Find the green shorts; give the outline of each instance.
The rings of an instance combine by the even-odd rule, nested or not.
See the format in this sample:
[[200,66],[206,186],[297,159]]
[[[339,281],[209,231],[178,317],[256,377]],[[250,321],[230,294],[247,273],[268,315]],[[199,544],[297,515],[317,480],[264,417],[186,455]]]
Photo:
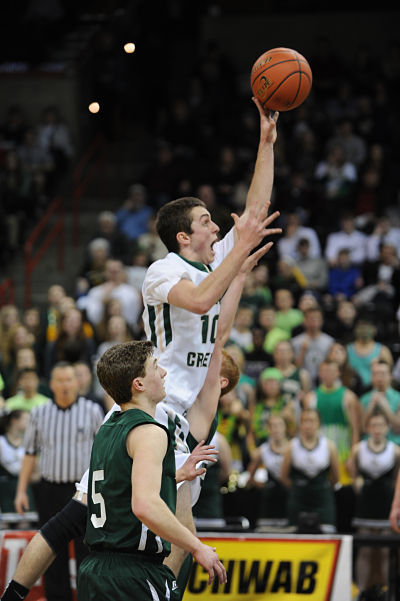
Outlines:
[[113,552],[91,552],[82,562],[79,568],[77,587],[77,601],[133,601],[177,601],[181,598],[173,572],[166,565],[146,559],[142,560],[138,559],[137,555]]

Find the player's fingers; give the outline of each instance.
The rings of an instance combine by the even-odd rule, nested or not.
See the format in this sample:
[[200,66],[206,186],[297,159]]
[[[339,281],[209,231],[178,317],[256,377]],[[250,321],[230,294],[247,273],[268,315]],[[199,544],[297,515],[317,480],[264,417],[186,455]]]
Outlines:
[[215,571],[217,576],[218,576],[219,583],[223,584],[227,582],[227,576],[226,571],[222,563],[218,560],[215,565],[214,567],[214,571]]
[[260,258],[264,256],[270,249],[273,245],[273,242],[268,242],[268,243],[255,252],[251,255],[253,260],[252,262],[253,266],[253,267],[257,265]]
[[264,226],[265,227],[269,225],[276,219],[280,216],[280,212],[278,211],[276,211],[270,215],[265,219],[263,224]]
[[279,116],[279,112],[277,111],[270,111],[270,118],[275,121],[275,124],[277,121]]
[[283,233],[281,228],[270,228],[268,229],[264,229],[264,230],[262,233],[263,238],[269,236]]

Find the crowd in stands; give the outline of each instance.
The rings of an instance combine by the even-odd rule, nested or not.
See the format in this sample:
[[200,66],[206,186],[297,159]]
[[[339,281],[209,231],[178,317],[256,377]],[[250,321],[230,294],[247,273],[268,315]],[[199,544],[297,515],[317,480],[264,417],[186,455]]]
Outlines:
[[27,117],[23,107],[18,105],[10,105],[0,124],[0,258],[2,263],[10,261],[19,247],[23,245],[29,232],[53,198],[61,179],[66,172],[74,157],[74,147],[70,129],[56,106],[44,106],[40,116],[33,124]]
[[[400,77],[399,46],[392,45],[386,61],[372,60],[372,50],[362,46],[348,65],[325,44],[310,58],[315,80],[311,96],[298,110],[279,115],[272,208],[279,210],[283,235],[276,239],[272,252],[248,276],[227,348],[239,365],[240,377],[237,387],[220,400],[218,433],[228,445],[220,475],[213,470],[214,486],[225,493],[218,512],[198,517],[216,518],[247,514],[253,526],[291,526],[348,532],[354,528],[354,519],[387,521],[394,475],[399,465],[400,425],[400,182],[398,140],[400,131],[395,90]],[[100,403],[105,414],[112,402],[98,384],[95,372],[97,358],[113,343],[143,338],[141,286],[147,267],[166,253],[154,227],[157,209],[176,196],[200,196],[224,234],[233,224],[229,213],[243,209],[258,143],[258,115],[233,66],[216,43],[210,43],[184,87],[156,112],[154,159],[129,187],[120,207],[102,212],[83,254],[73,289],[67,290],[58,283],[49,287],[47,307],[24,309],[8,305],[0,309],[0,362],[3,408],[12,412],[29,410],[49,397],[48,380],[52,367],[60,360],[71,362],[79,375],[81,394]],[[18,206],[39,207],[38,191],[48,194],[53,170],[60,167],[44,127],[34,131],[19,120],[21,116],[13,109],[2,132],[1,192],[8,218]],[[373,431],[373,419],[379,418],[380,435],[375,435],[376,457],[385,448],[384,439],[395,443],[383,466],[390,475],[384,510],[359,505],[367,496],[363,487],[381,478],[381,470],[371,474],[354,458]],[[23,196],[10,174],[10,169],[31,177],[30,195]],[[71,148],[67,143],[60,163],[71,158]],[[371,63],[375,64],[374,77],[371,81]]]

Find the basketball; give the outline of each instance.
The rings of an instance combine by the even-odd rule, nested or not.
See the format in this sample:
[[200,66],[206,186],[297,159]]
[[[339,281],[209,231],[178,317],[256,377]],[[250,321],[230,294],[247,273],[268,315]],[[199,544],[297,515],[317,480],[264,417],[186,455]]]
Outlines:
[[299,53],[292,49],[282,47],[269,50],[263,53],[255,62],[251,71],[251,87],[254,97],[259,100],[264,110],[280,111],[288,111],[296,108],[302,104],[309,95],[312,85],[312,72],[308,61]]

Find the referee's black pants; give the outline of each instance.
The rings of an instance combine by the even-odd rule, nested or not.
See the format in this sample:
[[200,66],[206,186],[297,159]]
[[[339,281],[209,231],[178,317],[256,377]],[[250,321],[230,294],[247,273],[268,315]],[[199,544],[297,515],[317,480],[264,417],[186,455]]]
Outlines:
[[[43,479],[35,485],[34,490],[36,505],[39,517],[40,528],[44,524],[68,503],[76,492],[75,483],[53,483]],[[49,567],[44,576],[45,593],[47,601],[72,601],[71,579],[69,565],[69,550],[67,545],[63,550],[59,552],[52,565]],[[88,549],[83,542],[83,538],[79,538],[74,540],[76,563],[76,569],[78,572],[79,564],[88,553]]]

